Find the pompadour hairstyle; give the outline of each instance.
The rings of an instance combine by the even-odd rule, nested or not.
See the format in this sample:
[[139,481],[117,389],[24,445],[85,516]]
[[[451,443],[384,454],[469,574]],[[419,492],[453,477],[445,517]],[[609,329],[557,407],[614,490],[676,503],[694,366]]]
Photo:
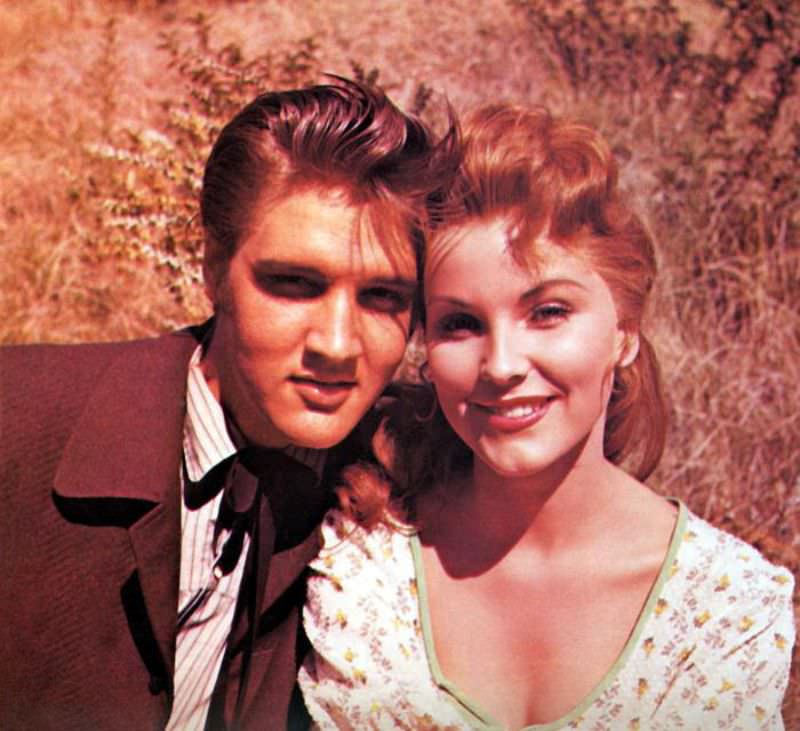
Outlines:
[[343,194],[348,204],[365,207],[370,223],[384,239],[402,239],[394,244],[415,246],[418,264],[421,260],[427,201],[458,166],[455,124],[438,144],[424,123],[400,111],[380,89],[335,76],[335,83],[263,94],[246,106],[223,128],[214,145],[205,168],[201,197],[201,217],[206,236],[206,270],[224,273],[227,264],[256,221],[253,213],[289,194],[310,189]]

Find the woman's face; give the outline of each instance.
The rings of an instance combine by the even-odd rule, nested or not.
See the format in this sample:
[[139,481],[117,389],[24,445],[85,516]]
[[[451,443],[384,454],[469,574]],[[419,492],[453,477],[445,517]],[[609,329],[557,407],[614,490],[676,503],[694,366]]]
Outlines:
[[480,460],[496,472],[506,476],[534,475],[572,456],[584,463],[603,459],[602,444],[605,413],[612,385],[614,365],[635,358],[636,339],[621,330],[612,294],[603,279],[581,259],[548,240],[535,243],[538,265],[534,274],[515,263],[509,252],[506,221],[498,219],[452,229],[432,242],[426,275],[427,345],[430,373],[441,407],[450,424]]

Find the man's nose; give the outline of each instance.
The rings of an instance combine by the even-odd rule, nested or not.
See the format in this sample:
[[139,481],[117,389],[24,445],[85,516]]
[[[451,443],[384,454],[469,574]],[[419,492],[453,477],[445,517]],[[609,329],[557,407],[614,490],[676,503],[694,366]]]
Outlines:
[[361,356],[363,349],[359,308],[354,296],[346,291],[329,291],[321,302],[310,329],[307,341],[308,349],[332,361],[343,361]]

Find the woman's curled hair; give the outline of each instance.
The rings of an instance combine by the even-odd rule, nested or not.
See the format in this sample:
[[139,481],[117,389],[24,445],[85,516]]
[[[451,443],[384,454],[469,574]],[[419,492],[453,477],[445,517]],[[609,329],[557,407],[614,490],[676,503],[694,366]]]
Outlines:
[[[656,468],[665,444],[667,413],[655,351],[641,330],[646,305],[657,271],[653,240],[648,230],[618,189],[617,165],[607,141],[593,128],[569,119],[557,119],[541,108],[528,109],[511,105],[489,105],[467,115],[462,126],[463,159],[454,183],[447,189],[433,216],[432,239],[468,224],[501,218],[508,223],[510,252],[518,263],[536,272],[538,240],[545,239],[584,259],[603,279],[612,293],[621,327],[639,336],[639,349],[634,361],[625,367],[617,366],[605,423],[604,454],[612,463],[623,463],[639,479],[645,479]],[[373,467],[369,480],[359,476],[361,501],[365,505],[369,482],[391,481],[391,489],[375,487],[376,498],[367,523],[377,521],[385,510],[413,521],[415,496],[449,480],[450,476],[471,466],[471,453],[431,402],[436,397],[431,386],[398,384],[382,408],[384,421],[377,440],[383,445],[375,452],[381,467]],[[363,468],[352,468],[353,477]]]

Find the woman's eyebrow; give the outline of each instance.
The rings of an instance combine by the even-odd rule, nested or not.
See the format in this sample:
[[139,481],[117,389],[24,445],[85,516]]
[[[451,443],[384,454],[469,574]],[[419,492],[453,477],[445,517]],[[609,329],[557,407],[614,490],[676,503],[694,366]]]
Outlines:
[[[579,289],[583,291],[588,291],[587,287],[579,281],[564,277],[559,277],[544,281],[525,291],[520,298],[522,301],[535,298],[550,289],[561,286],[569,287]],[[444,303],[460,307],[469,307],[469,303],[451,295],[438,295],[430,297],[427,304],[438,303]]]
[[450,296],[439,295],[433,296],[427,300],[427,307],[434,303],[441,304],[450,304],[448,305],[464,308],[468,308],[470,304],[456,297]]
[[535,298],[550,289],[558,287],[566,287],[579,289],[583,291],[588,291],[587,287],[579,281],[565,277],[555,277],[541,282],[528,290],[522,295],[521,299],[525,300]]

